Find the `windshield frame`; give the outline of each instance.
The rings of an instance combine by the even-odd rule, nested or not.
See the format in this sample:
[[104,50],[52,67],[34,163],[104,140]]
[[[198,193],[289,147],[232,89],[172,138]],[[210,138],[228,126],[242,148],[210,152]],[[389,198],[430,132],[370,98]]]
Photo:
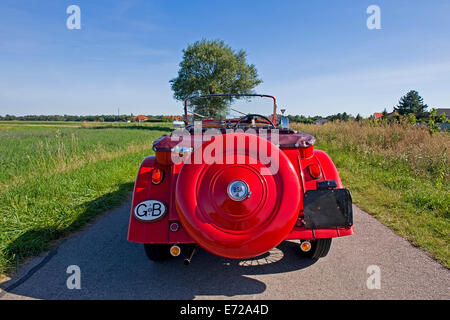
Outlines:
[[189,101],[197,99],[213,97],[218,97],[222,96],[231,97],[258,97],[271,98],[273,101],[273,123],[277,124],[277,117],[276,112],[277,108],[276,99],[274,96],[261,94],[238,94],[229,93],[225,94],[210,94],[195,96],[191,96],[186,98],[184,102],[184,113],[185,111],[184,120],[186,126],[189,125],[188,114],[188,105]]

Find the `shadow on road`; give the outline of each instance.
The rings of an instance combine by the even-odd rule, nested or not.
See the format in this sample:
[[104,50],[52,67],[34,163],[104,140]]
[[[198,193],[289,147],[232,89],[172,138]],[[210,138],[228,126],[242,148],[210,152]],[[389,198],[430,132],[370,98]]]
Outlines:
[[[52,241],[66,236],[73,232],[78,230],[94,219],[100,214],[120,205],[129,198],[129,194],[133,189],[134,183],[131,182],[118,185],[117,190],[103,195],[91,201],[84,202],[75,208],[81,212],[71,224],[65,227],[57,226],[53,226],[34,228],[28,230],[15,239],[4,249],[2,253],[7,260],[11,261],[9,266],[17,266],[29,257],[38,255],[44,251],[49,249],[49,245]],[[59,215],[56,211],[54,215]],[[63,212],[59,214],[65,214]]]
[[[44,299],[192,299],[203,296],[222,297],[244,296],[264,293],[267,285],[261,280],[255,279],[250,276],[266,275],[291,272],[311,266],[317,261],[299,257],[298,245],[291,242],[284,242],[261,257],[245,260],[232,260],[219,257],[200,249],[197,253],[189,266],[183,266],[183,258],[177,258],[157,263],[147,260],[142,247],[135,244],[124,244],[122,249],[118,248],[114,252],[106,250],[102,253],[86,252],[86,255],[96,254],[98,259],[89,261],[85,260],[78,263],[82,271],[82,290],[68,290],[66,286],[67,275],[65,271],[67,266],[73,263],[69,256],[65,256],[60,252],[56,253],[50,262],[29,279],[12,290],[6,290],[12,293],[29,297]],[[127,252],[121,251],[128,247]],[[88,246],[85,251],[91,250]]]
[[[25,268],[19,277],[1,285],[8,292],[29,297],[43,299],[192,299],[203,296],[224,297],[243,296],[264,293],[267,288],[264,278],[259,276],[286,273],[309,267],[317,261],[301,257],[297,243],[286,241],[262,256],[244,260],[236,260],[219,257],[201,249],[195,254],[189,266],[182,265],[186,252],[179,257],[157,263],[148,260],[144,252],[143,245],[126,241],[130,203],[105,215],[81,232],[70,237],[38,263],[34,263],[35,267],[29,269]],[[69,290],[65,284],[69,276],[66,271],[69,265],[78,265],[81,270],[81,290]],[[85,204],[86,214],[85,219],[112,199],[110,194]],[[34,237],[44,235],[48,230],[32,230],[16,241],[23,241],[31,245]],[[69,229],[78,228],[80,221],[77,221]],[[128,190],[130,186],[124,183],[121,190]],[[280,291],[284,290],[280,282]]]
[[[157,272],[159,282],[161,287],[167,288],[164,299],[189,299],[199,296],[223,296],[230,297],[242,295],[262,294],[266,289],[266,284],[262,281],[247,276],[267,275],[290,272],[309,267],[317,261],[300,257],[298,243],[284,242],[267,253],[255,258],[243,260],[235,260],[218,257],[203,250],[199,250],[189,266],[183,266],[181,257],[160,263],[147,262],[151,265],[148,269],[149,274]],[[151,284],[153,280],[143,279]]]

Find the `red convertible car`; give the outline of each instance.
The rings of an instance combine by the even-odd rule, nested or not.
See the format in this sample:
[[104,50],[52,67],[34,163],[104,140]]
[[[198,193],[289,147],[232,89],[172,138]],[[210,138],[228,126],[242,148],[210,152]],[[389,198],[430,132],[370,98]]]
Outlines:
[[[287,240],[299,240],[299,254],[316,259],[326,256],[330,249],[332,238],[353,234],[352,200],[349,191],[343,187],[335,165],[325,152],[314,149],[315,138],[308,134],[295,131],[290,128],[287,118],[277,115],[276,99],[272,96],[255,94],[215,94],[190,97],[185,100],[184,115],[184,127],[157,139],[153,145],[155,155],[147,157],[141,164],[135,184],[128,230],[128,240],[143,244],[148,257],[155,261],[177,256],[186,251],[185,265],[189,263],[198,245],[216,255],[228,258],[241,259],[259,256]],[[254,98],[265,102],[256,105],[251,114],[244,110]]]

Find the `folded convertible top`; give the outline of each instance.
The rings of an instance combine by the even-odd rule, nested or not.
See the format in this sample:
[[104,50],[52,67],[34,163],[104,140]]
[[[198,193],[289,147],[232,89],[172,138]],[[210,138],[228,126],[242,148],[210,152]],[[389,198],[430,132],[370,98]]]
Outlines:
[[[175,132],[170,135],[164,135],[153,143],[153,151],[171,152],[175,146],[184,147],[193,147],[200,145],[205,141],[209,141],[211,138],[198,134],[199,135],[188,134],[175,131]],[[314,145],[315,139],[313,136],[305,133],[296,132],[288,133],[283,133],[280,129],[278,145],[281,148],[295,148],[300,147],[305,148]],[[270,129],[267,132],[267,139],[272,142],[272,135]]]

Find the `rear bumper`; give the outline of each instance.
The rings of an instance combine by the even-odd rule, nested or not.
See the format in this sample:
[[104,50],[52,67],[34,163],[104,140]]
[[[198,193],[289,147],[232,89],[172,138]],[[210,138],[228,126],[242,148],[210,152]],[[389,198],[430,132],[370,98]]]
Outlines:
[[307,229],[304,227],[295,227],[288,235],[284,240],[309,240],[325,238],[333,238],[351,235],[354,234],[354,227],[337,227],[329,228],[311,229]]

